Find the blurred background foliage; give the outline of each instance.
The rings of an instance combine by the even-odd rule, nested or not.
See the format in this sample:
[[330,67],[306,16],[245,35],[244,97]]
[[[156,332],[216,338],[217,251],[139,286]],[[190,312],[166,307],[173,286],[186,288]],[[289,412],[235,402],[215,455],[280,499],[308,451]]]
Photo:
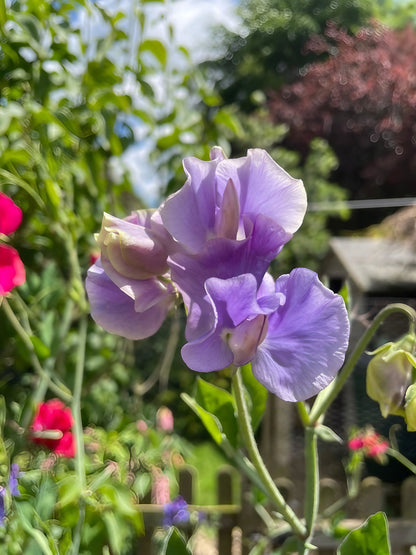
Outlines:
[[[0,339],[0,385],[8,404],[5,437],[15,438],[6,445],[9,457],[26,446],[24,433],[16,436],[16,428],[26,430],[36,403],[53,394],[53,385],[73,390],[80,338],[79,319],[89,311],[83,283],[95,249],[94,233],[99,231],[104,210],[120,217],[147,204],[146,176],[156,178],[160,199],[184,184],[182,158],[192,155],[207,160],[210,148],[218,143],[231,156],[243,156],[249,147],[265,148],[289,173],[304,180],[310,202],[337,201],[371,195],[398,196],[394,176],[400,175],[403,196],[413,195],[415,106],[414,79],[415,4],[388,0],[243,0],[237,7],[243,24],[239,35],[215,29],[212,40],[220,43],[224,56],[195,66],[191,55],[180,43],[164,14],[164,2],[132,2],[126,13],[100,2],[56,0],[0,0],[0,188],[23,209],[23,224],[10,240],[22,256],[28,281],[7,299],[17,321],[3,312]],[[171,315],[155,338],[137,344],[106,333],[88,320],[82,400],[83,423],[95,429],[103,446],[113,432],[130,435],[138,418],[153,422],[159,405],[171,406],[175,416],[175,429],[190,440],[204,440],[204,431],[184,403],[178,402],[180,391],[191,391],[196,376],[183,366],[178,348],[183,344],[183,314]],[[308,212],[303,226],[281,253],[271,269],[278,275],[300,265],[318,270],[335,220],[339,229],[347,228],[348,209]],[[148,174],[135,173],[126,162],[144,147]],[[101,457],[102,465],[109,456],[125,468],[132,454],[127,439],[116,455]],[[226,387],[230,377],[224,372],[204,377]],[[48,488],[38,477],[23,487]],[[92,474],[102,471],[99,466],[90,469]]]

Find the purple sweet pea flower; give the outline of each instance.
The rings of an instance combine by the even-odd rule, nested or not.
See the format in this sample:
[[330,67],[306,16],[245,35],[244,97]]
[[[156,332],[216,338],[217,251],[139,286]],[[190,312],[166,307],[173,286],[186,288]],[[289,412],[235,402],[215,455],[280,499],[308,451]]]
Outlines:
[[[218,146],[211,150],[211,161],[202,161],[192,157],[184,160],[184,168],[188,178],[184,186],[177,192],[170,196],[162,206],[160,212],[163,223],[172,236],[194,254],[200,253],[211,238],[223,238],[240,241],[248,238],[255,227],[263,232],[269,226],[281,228],[285,235],[283,242],[275,247],[275,252],[268,262],[273,259],[281,248],[301,225],[306,209],[306,194],[302,181],[294,179],[281,168],[263,149],[250,149],[246,157],[235,159],[225,159],[225,155]],[[256,219],[261,216],[261,225]]]
[[198,339],[189,342],[182,349],[182,358],[191,369],[201,372],[206,372],[223,369],[232,364],[238,366],[251,362],[254,375],[268,390],[287,401],[300,401],[311,397],[325,387],[333,380],[343,361],[348,342],[349,327],[347,314],[342,298],[323,286],[314,272],[300,268],[278,279],[275,286],[271,277],[267,273],[259,290],[254,276],[247,274],[225,280],[210,277],[204,285],[215,316],[210,330]]
[[91,307],[91,314],[94,320],[107,331],[131,339],[143,339],[151,336],[160,328],[168,312],[173,305],[176,297],[173,287],[170,282],[155,278],[144,280],[135,280],[126,278],[113,272],[112,276],[116,281],[111,280],[102,267],[99,259],[88,271],[86,282],[86,287]]
[[163,520],[163,526],[175,526],[188,523],[190,519],[190,515],[188,509],[188,505],[182,496],[178,495],[173,501],[163,506],[163,512],[164,515]]
[[174,304],[176,294],[167,274],[168,267],[167,260],[168,254],[178,248],[161,222],[158,210],[139,210],[124,220],[105,214],[98,239],[98,243],[101,248],[101,258],[87,271],[86,288],[91,307],[91,314],[94,320],[107,331],[131,339],[142,339],[153,335],[161,326],[169,310]]

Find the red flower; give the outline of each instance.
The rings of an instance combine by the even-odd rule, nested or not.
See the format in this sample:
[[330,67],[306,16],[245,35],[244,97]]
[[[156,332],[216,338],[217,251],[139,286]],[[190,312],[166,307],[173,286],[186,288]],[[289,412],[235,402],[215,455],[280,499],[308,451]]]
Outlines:
[[389,447],[389,443],[379,434],[369,427],[359,432],[349,440],[348,445],[349,449],[356,451],[361,451],[365,457],[376,458],[379,462],[383,462],[383,456]]
[[76,449],[73,435],[70,430],[73,424],[73,419],[71,409],[67,407],[58,399],[52,399],[44,403],[40,403],[31,427],[32,435],[31,439],[35,443],[46,446],[56,454],[68,457],[74,457]]
[[5,194],[0,192],[0,233],[8,235],[14,232],[19,226],[21,222],[22,218],[22,212],[20,208]]
[[[25,269],[18,253],[15,249],[7,245],[0,245],[0,296],[10,292],[15,286],[22,285],[25,281]],[[1,219],[0,224],[1,226]]]

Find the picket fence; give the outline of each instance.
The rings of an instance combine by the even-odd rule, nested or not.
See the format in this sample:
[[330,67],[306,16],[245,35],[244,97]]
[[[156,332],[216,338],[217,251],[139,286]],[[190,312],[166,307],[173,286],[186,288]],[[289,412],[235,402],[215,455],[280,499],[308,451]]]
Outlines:
[[[216,524],[217,536],[215,543],[218,555],[246,555],[250,552],[245,538],[255,535],[255,526],[260,526],[256,531],[261,532],[259,519],[253,518],[254,510],[236,490],[235,470],[230,467],[224,467],[219,470],[217,478],[217,505],[197,505],[193,503],[195,497],[194,493],[197,485],[197,470],[185,465],[179,472],[179,492],[189,504],[190,511],[198,511]],[[416,546],[416,477],[411,476],[399,485],[384,483],[377,478],[369,476],[362,481],[359,494],[354,500],[347,505],[347,518],[341,521],[340,527],[351,530],[361,525],[368,516],[379,511],[384,511],[388,514],[391,546],[393,555],[414,555],[416,550],[412,551],[412,546]],[[138,541],[137,552],[141,555],[159,555],[152,540],[153,535],[162,525],[163,509],[160,505],[150,504],[141,504],[147,534]],[[323,478],[320,483],[320,509],[324,512],[342,497],[342,485],[333,479]],[[335,555],[340,540],[325,534],[325,521],[314,538],[314,543],[319,549],[313,552],[317,555]],[[290,480],[283,478],[276,481],[290,503],[292,494],[295,490],[294,485]],[[236,498],[243,501],[237,503]]]

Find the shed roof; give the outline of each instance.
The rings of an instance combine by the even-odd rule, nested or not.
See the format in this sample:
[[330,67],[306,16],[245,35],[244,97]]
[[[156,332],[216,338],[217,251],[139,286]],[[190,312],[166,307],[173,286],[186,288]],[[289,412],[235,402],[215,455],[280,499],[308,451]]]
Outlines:
[[350,278],[359,290],[364,293],[375,294],[402,294],[416,296],[416,245],[411,242],[380,238],[368,237],[353,237],[351,238],[333,238],[330,242],[330,251],[325,265],[325,269],[329,276],[337,277]]

